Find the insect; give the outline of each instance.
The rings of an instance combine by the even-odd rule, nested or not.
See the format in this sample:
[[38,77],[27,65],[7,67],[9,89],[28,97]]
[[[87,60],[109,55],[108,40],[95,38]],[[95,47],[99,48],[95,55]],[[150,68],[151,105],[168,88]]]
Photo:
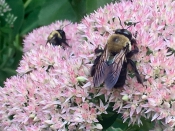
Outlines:
[[[126,29],[117,29],[114,34],[113,34],[108,38],[107,43],[104,49],[104,50],[98,48],[98,46],[95,50],[95,54],[99,54],[96,58],[94,62],[94,64],[91,69],[91,76],[93,76],[93,83],[95,87],[97,87],[101,85],[104,81],[105,86],[109,89],[120,87],[124,85],[125,83],[127,71],[127,65],[130,64],[134,72],[138,82],[142,84],[142,80],[136,67],[136,64],[131,59],[131,58],[133,55],[138,53],[139,51],[138,47],[135,45],[137,44],[135,39],[132,36],[131,32]],[[133,45],[134,49],[131,49]]]
[[45,44],[49,43],[55,46],[59,46],[59,45],[63,47],[64,50],[66,46],[69,47],[70,47],[67,42],[66,35],[65,31],[62,29],[57,29],[59,30],[52,31],[48,37],[47,39],[47,43]]

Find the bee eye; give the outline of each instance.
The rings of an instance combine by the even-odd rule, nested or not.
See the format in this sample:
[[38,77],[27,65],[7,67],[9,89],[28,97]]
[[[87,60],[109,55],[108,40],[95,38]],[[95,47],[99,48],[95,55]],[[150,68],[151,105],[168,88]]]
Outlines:
[[120,40],[117,38],[113,41],[118,42]]

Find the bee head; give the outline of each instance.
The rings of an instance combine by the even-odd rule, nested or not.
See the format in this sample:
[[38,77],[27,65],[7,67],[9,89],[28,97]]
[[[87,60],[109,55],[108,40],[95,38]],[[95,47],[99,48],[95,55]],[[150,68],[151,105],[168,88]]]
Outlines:
[[119,52],[123,49],[125,48],[129,48],[130,51],[130,49],[131,41],[126,36],[122,34],[115,34],[117,33],[113,34],[108,38],[107,43],[107,47],[110,53],[111,52],[118,53]]
[[131,32],[126,29],[117,29],[116,31],[115,29],[115,34],[120,34],[125,36],[131,41],[132,40],[132,36]]

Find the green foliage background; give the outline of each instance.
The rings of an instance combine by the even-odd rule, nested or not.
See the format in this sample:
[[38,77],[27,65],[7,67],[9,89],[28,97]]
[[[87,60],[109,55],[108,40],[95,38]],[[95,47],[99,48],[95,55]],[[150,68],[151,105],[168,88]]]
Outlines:
[[[3,87],[3,83],[5,79],[11,76],[16,74],[16,69],[22,57],[22,42],[25,35],[26,35],[34,29],[41,26],[47,25],[58,20],[63,20],[67,19],[73,22],[80,22],[83,17],[88,14],[92,12],[101,6],[102,8],[106,3],[117,2],[114,0],[6,0],[12,10],[9,12],[15,15],[17,18],[13,25],[8,26],[5,21],[4,18],[7,14],[0,16],[0,86]],[[123,123],[120,115],[114,113],[109,111],[108,115],[101,116],[99,119],[100,122],[103,126],[105,131],[148,131],[153,126],[149,120],[143,120],[143,125],[145,126],[140,127],[136,126],[127,127],[128,123]]]

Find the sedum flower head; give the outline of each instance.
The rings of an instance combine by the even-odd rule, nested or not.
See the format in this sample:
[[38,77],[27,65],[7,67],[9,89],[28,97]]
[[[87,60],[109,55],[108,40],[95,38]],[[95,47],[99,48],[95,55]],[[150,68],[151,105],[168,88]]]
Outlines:
[[[4,127],[3,130],[9,130],[13,129],[20,130],[41,130],[45,131],[58,130],[62,131],[67,129],[72,130],[86,130],[101,129],[102,127],[99,122],[98,124],[97,115],[105,112],[106,106],[102,101],[95,103],[92,102],[91,94],[91,84],[89,80],[89,66],[91,65],[86,65],[86,59],[83,59],[83,57],[88,57],[83,54],[84,46],[79,43],[79,36],[72,32],[77,25],[73,24],[68,25],[64,30],[66,33],[68,43],[72,47],[64,49],[59,46],[53,46],[49,44],[46,44],[46,41],[33,45],[36,39],[30,39],[31,36],[38,36],[42,35],[43,40],[51,32],[44,33],[50,29],[55,29],[60,28],[59,25],[55,26],[58,22],[44,28],[48,30],[41,32],[42,27],[37,30],[29,35],[26,39],[31,40],[24,44],[30,44],[35,48],[30,48],[29,49],[30,45],[26,45],[26,49],[28,48],[20,63],[18,70],[17,68],[18,75],[13,77],[9,79],[5,82],[5,87],[0,89],[3,91],[0,95],[0,101],[2,109],[0,113],[0,119],[1,127]],[[66,21],[61,24],[66,24],[69,22]]]
[[[124,122],[129,118],[129,124],[142,124],[141,117],[149,118],[152,121],[161,120],[162,123],[164,123],[165,129],[171,127],[173,130],[175,125],[174,118],[174,105],[175,71],[174,67],[175,61],[174,51],[175,41],[174,24],[175,22],[173,18],[175,14],[174,12],[175,2],[170,0],[166,2],[154,0],[149,2],[145,0],[141,1],[135,0],[133,2],[127,1],[123,1],[119,3],[111,4],[107,5],[103,8],[99,8],[96,12],[91,14],[83,19],[81,24],[77,25],[80,31],[82,39],[84,39],[84,44],[88,43],[88,44],[92,43],[94,47],[90,52],[94,53],[94,49],[99,46],[103,48],[106,44],[108,37],[113,34],[116,29],[127,28],[132,34],[136,36],[137,45],[139,49],[139,53],[132,58],[136,63],[139,72],[142,77],[143,81],[143,85],[138,83],[135,77],[131,77],[131,71],[128,66],[127,78],[125,86],[121,90],[119,89],[111,91],[105,91],[105,89],[99,89],[98,95],[104,94],[107,102],[114,102],[113,110],[117,112],[123,114],[123,118]],[[128,28],[128,22],[138,23]],[[90,61],[94,61],[94,55],[90,60]]]
[[[5,87],[1,89],[0,100],[1,107],[0,118],[1,127],[5,130],[15,129],[18,130],[68,130],[89,130],[102,129],[101,125],[98,121],[97,117],[103,113],[108,114],[107,109],[112,105],[113,112],[122,113],[123,122],[129,119],[129,124],[142,124],[141,117],[154,121],[161,120],[161,125],[155,126],[155,129],[173,130],[175,127],[175,123],[174,119],[175,115],[174,110],[175,88],[174,81],[175,77],[174,64],[175,29],[174,24],[175,22],[173,18],[175,14],[174,8],[175,2],[170,0],[165,2],[156,0],[150,1],[143,0],[142,2],[135,0],[133,2],[127,1],[107,5],[103,8],[99,8],[98,10],[84,18],[80,24],[72,24],[68,21],[57,22],[50,25],[35,30],[26,37],[24,41],[24,55],[17,70],[19,76],[14,76],[5,82]],[[130,68],[128,66],[127,79],[123,88],[108,90],[103,87],[93,87],[92,78],[90,75],[90,69],[95,58],[94,50],[98,47],[104,48],[108,38],[116,29],[127,28],[129,22],[139,22],[135,25],[127,29],[133,34],[137,34],[136,40],[140,52],[132,58],[136,63],[139,72],[143,80],[143,85],[138,83]],[[64,49],[59,46],[54,46],[46,44],[47,38],[51,31],[59,29],[64,25],[68,25],[63,28],[66,33],[67,41],[71,48]],[[119,17],[121,19],[122,27],[120,23]]]

